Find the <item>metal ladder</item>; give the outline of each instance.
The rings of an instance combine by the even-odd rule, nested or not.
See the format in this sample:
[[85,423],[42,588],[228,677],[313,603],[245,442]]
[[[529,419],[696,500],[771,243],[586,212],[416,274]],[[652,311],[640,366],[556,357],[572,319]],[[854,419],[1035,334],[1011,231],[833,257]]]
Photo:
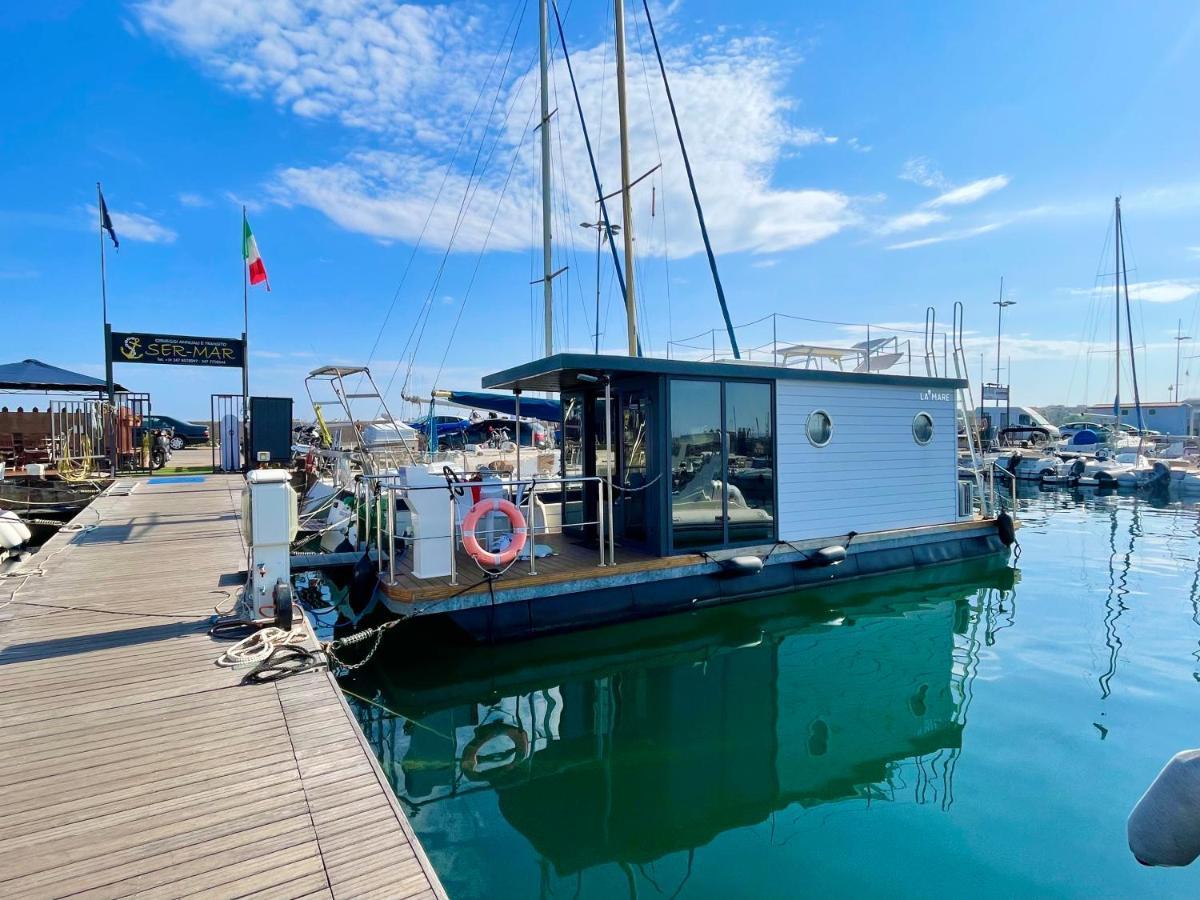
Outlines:
[[926,311],[925,330],[925,355],[924,359],[926,375],[930,377],[939,377],[935,348],[936,328],[936,313],[933,306],[929,306]]
[[957,392],[956,405],[957,423],[966,435],[971,464],[983,515],[989,517],[995,514],[995,494],[987,487],[995,485],[989,469],[989,477],[985,482],[977,423],[973,408],[974,401],[970,383],[969,372],[962,339],[963,333],[963,304],[957,300],[954,305],[954,313],[952,333],[954,369],[956,377],[965,383]]
[[[354,432],[363,472],[370,475],[378,474],[381,469],[416,463],[418,459],[418,453],[403,435],[401,424],[392,415],[368,368],[329,366],[312,370],[306,380],[306,389],[315,411],[327,406],[340,406]],[[380,423],[392,429],[398,438],[400,451],[369,449],[364,440],[363,423],[370,424]],[[354,415],[354,401],[374,401],[378,404],[375,413],[369,419],[361,420]],[[337,398],[332,400],[314,398],[311,383],[325,380]],[[360,388],[352,391],[347,389],[344,378],[358,374]],[[366,380],[370,390],[361,390],[362,379]]]

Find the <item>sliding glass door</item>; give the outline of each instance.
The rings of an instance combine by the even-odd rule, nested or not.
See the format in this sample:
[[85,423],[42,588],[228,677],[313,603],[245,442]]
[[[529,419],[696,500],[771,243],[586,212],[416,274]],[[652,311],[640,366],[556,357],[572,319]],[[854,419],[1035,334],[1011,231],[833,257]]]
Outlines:
[[670,384],[670,497],[672,548],[677,551],[726,545],[772,542],[775,536],[775,474],[772,389],[770,383],[673,379]]

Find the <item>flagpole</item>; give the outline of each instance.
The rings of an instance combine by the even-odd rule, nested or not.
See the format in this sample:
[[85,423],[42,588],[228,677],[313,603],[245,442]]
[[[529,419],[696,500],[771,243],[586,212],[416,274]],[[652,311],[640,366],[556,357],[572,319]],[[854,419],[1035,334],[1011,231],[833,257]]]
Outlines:
[[100,248],[100,267],[101,279],[103,324],[108,325],[107,312],[106,280],[103,218],[103,201],[100,181],[96,182],[98,198],[98,203],[97,207],[99,223],[98,233]]
[[117,422],[115,404],[115,392],[111,343],[111,330],[107,316],[106,270],[104,238],[104,220],[105,206],[102,193],[101,183],[96,181],[97,193],[98,235],[99,241],[103,330],[106,389],[108,404],[108,426],[105,432],[105,438],[108,443],[107,454],[112,477],[116,477],[119,464],[117,449]]
[[[243,260],[242,270],[243,278],[243,310],[244,314],[243,347],[243,405],[244,441],[248,442],[249,412],[249,385],[248,374],[249,358],[248,335],[249,331],[248,322],[248,261],[246,257],[246,230],[248,226],[247,221],[245,204],[242,208],[243,226],[242,234],[243,248],[242,252]],[[248,457],[245,465],[250,466]]]

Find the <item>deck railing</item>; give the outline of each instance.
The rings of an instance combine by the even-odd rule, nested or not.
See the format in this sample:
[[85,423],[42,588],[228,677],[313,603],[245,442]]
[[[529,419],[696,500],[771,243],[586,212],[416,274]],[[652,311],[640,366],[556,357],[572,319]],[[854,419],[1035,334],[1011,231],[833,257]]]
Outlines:
[[[845,371],[918,375],[947,373],[950,356],[948,333],[907,327],[903,325],[847,322],[774,313],[734,327],[742,361],[791,368],[832,368]],[[713,328],[688,337],[667,342],[667,358],[725,363],[734,359],[727,332],[722,328]],[[926,348],[931,346],[935,349],[932,358]],[[935,371],[926,371],[930,363]]]
[[[490,479],[486,481],[468,481],[473,472],[453,472],[460,480],[443,484],[407,485],[394,473],[362,474],[355,482],[355,517],[361,512],[364,529],[358,536],[358,550],[364,552],[373,547],[377,554],[378,573],[382,576],[386,568],[388,584],[395,585],[398,559],[404,552],[403,544],[397,552],[398,541],[449,540],[450,585],[458,585],[458,551],[462,543],[457,490],[468,491],[474,488],[503,492],[521,509],[527,533],[528,574],[537,575],[537,494],[557,488],[561,494],[561,506],[565,514],[570,486],[580,485],[580,502],[589,483],[597,485],[596,519],[565,522],[560,519],[558,531],[596,526],[598,542],[598,568],[613,565],[616,536],[612,527],[613,499],[612,487],[607,478],[599,476],[538,476]],[[406,500],[412,493],[425,491],[448,492],[449,533],[397,535],[396,516],[399,500]],[[515,567],[525,554],[523,550],[503,571]],[[544,524],[539,533],[551,534],[551,526]]]

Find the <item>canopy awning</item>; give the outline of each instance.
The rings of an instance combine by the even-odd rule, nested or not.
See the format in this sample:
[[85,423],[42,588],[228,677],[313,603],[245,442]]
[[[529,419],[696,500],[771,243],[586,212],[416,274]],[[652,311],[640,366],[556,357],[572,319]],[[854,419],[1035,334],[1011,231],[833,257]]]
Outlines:
[[[469,408],[492,411],[501,414],[516,415],[516,398],[513,394],[467,391],[438,391],[437,400]],[[520,402],[520,416],[558,422],[561,417],[561,405],[560,400],[522,396]]]
[[[35,359],[26,359],[21,361],[0,365],[0,390],[37,391],[101,392],[108,389],[104,380],[50,365]],[[125,387],[114,385],[116,391],[125,391]]]

